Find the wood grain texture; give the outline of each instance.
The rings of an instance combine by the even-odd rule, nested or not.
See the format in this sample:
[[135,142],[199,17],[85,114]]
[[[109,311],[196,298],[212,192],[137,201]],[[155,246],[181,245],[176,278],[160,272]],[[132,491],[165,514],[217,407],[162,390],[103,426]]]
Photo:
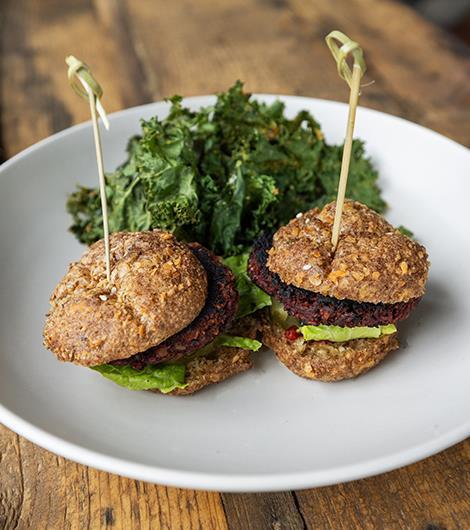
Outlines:
[[275,530],[287,529],[292,530],[303,530],[305,527],[303,516],[299,511],[295,496],[289,492],[282,492],[266,494],[262,493],[248,494],[221,494],[229,527],[232,530],[236,530],[240,528],[251,530],[256,530],[264,528]]
[[385,528],[389,530],[406,528],[439,529],[455,529],[468,527],[470,523],[470,443],[469,440],[433,457],[413,465],[379,476],[336,486],[295,492],[300,510],[309,528],[322,529],[343,529],[356,528],[367,529]]
[[0,529],[59,529],[110,528],[122,530],[137,529],[198,529],[223,530],[227,527],[220,494],[163,487],[127,479],[73,463],[42,449],[0,426]]
[[[108,112],[166,97],[176,92],[186,96],[224,90],[239,77],[251,91],[293,94],[345,100],[348,92],[339,80],[322,38],[333,28],[342,28],[365,47],[370,78],[376,83],[364,90],[362,104],[411,119],[470,145],[470,67],[468,51],[402,5],[386,0],[186,0],[167,2],[163,0],[4,0],[0,14],[0,156],[6,158],[54,132],[88,118],[88,109],[68,88],[63,60],[71,52],[89,62],[105,90],[104,104]],[[315,490],[269,494],[223,494],[189,491],[142,483],[102,472],[59,458],[0,426],[0,528],[13,529],[100,528],[205,529],[392,528],[453,529],[470,527],[470,441],[465,442],[422,462],[376,477]]]

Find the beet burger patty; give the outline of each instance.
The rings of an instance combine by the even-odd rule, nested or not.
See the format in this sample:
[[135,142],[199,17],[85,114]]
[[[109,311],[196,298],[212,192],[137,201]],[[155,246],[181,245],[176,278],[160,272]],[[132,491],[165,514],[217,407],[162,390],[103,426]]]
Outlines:
[[[261,346],[248,326],[236,319],[239,297],[233,273],[212,253],[197,243],[185,244],[177,241],[171,233],[156,230],[147,232],[115,233],[110,236],[111,282],[107,282],[104,267],[104,248],[102,240],[93,244],[77,263],[71,265],[67,273],[54,290],[44,330],[44,343],[59,359],[90,367],[122,386],[136,390],[151,390],[165,393],[188,394],[250,368],[252,351]],[[243,336],[230,332],[232,325],[244,332]]]
[[250,256],[248,268],[250,276],[255,283],[267,293],[282,303],[288,313],[302,322],[314,325],[324,324],[349,327],[358,326],[375,326],[393,323],[407,318],[420,299],[419,297],[411,299],[405,302],[397,302],[392,304],[361,302],[346,299],[340,300],[288,284],[282,281],[277,273],[271,271],[267,265],[269,251],[272,246],[272,235],[264,234],[254,243]]
[[421,245],[402,234],[380,216],[359,202],[345,201],[339,242],[334,252],[331,245],[331,233],[336,204],[330,202],[323,210],[315,209],[298,216],[273,236],[263,235],[255,243],[250,255],[248,269],[251,279],[274,299],[270,314],[264,316],[264,342],[274,350],[281,362],[297,374],[310,378],[330,381],[354,377],[376,365],[388,352],[398,348],[395,323],[406,318],[422,297],[429,267],[426,251]]

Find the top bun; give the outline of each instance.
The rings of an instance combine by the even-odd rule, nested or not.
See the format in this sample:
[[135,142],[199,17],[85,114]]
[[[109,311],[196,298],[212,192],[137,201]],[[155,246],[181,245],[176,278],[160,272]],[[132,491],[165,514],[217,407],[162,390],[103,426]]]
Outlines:
[[71,264],[67,273],[54,290],[51,299],[51,308],[46,321],[44,332],[44,344],[62,360],[82,365],[91,366],[129,357],[157,345],[187,326],[199,313],[204,306],[207,294],[207,278],[204,268],[188,247],[176,240],[172,234],[157,230],[152,232],[114,233],[110,237],[111,271],[111,284],[106,281],[103,240],[96,242],[89,248],[78,262]]
[[273,239],[273,245],[269,252],[268,268],[288,284],[338,299],[347,299],[361,302],[382,303],[404,302],[423,295],[429,267],[428,257],[424,247],[398,231],[381,216],[364,205],[353,201],[346,201],[344,205],[339,239],[336,251],[332,252],[331,235],[336,203],[329,203],[321,211],[317,208],[298,216],[276,232]]

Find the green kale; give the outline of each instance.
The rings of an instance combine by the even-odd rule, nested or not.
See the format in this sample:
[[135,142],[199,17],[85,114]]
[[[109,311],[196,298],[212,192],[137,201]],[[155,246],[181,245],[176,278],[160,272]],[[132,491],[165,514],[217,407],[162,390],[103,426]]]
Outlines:
[[254,312],[266,306],[270,306],[272,302],[271,297],[251,281],[247,273],[248,253],[232,256],[224,259],[224,263],[231,269],[235,277],[236,287],[240,297],[239,300],[238,311],[236,317],[241,318]]
[[[127,162],[105,177],[110,231],[134,231],[160,228],[172,231],[181,239],[198,241],[222,256],[244,253],[261,231],[275,229],[286,222],[298,212],[322,205],[335,198],[341,163],[342,147],[326,145],[319,125],[308,112],[302,111],[293,118],[286,118],[284,105],[280,100],[269,105],[255,100],[243,90],[243,84],[238,82],[226,92],[218,95],[215,105],[194,112],[183,107],[181,97],[173,96],[169,114],[163,121],[155,117],[142,122],[142,134],[129,141]],[[68,198],[67,207],[73,218],[72,231],[80,241],[90,244],[103,236],[99,192],[95,189],[80,187]],[[354,141],[347,196],[360,201],[380,212],[386,207],[376,183],[378,175],[364,151],[363,142]]]
[[[371,162],[365,155],[364,145],[362,141],[354,139],[353,143],[351,159],[346,194],[346,196],[354,199],[367,205],[371,208],[379,212],[384,212],[386,205],[380,195],[380,191],[376,183],[378,175]],[[315,205],[321,207],[336,198],[343,151],[342,146],[326,146],[321,161],[319,173],[319,177],[324,193],[315,201]]]

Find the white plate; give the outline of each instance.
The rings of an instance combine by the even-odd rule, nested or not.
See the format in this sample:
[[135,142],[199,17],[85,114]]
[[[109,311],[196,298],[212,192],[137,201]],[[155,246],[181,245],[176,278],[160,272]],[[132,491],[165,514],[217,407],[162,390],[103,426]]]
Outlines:
[[[291,374],[267,351],[257,356],[256,369],[190,397],[168,397],[122,389],[89,369],[59,362],[41,346],[42,327],[50,293],[68,266],[84,250],[67,231],[70,220],[65,211],[65,198],[78,182],[93,185],[97,180],[90,123],[79,125],[36,144],[3,165],[0,174],[0,422],[47,449],[81,463],[137,479],[184,487],[230,491],[286,490],[332,484],[383,472],[424,458],[464,439],[470,432],[470,357],[468,353],[470,273],[468,199],[470,195],[470,153],[463,147],[431,131],[392,116],[361,108],[358,113],[356,135],[367,141],[367,150],[379,169],[384,196],[391,206],[387,216],[393,223],[407,225],[428,248],[432,263],[427,295],[409,320],[400,327],[403,347],[375,369],[356,380],[330,384],[306,381]],[[139,118],[166,114],[167,104],[157,103],[112,114],[110,132],[103,135],[106,166],[109,171],[122,161],[128,136],[139,131]],[[345,104],[298,97],[283,97],[289,116],[306,107],[320,121],[329,142],[341,142],[347,111]],[[185,102],[194,108],[212,103],[213,97],[196,97]],[[258,96],[270,102],[275,96]]]

